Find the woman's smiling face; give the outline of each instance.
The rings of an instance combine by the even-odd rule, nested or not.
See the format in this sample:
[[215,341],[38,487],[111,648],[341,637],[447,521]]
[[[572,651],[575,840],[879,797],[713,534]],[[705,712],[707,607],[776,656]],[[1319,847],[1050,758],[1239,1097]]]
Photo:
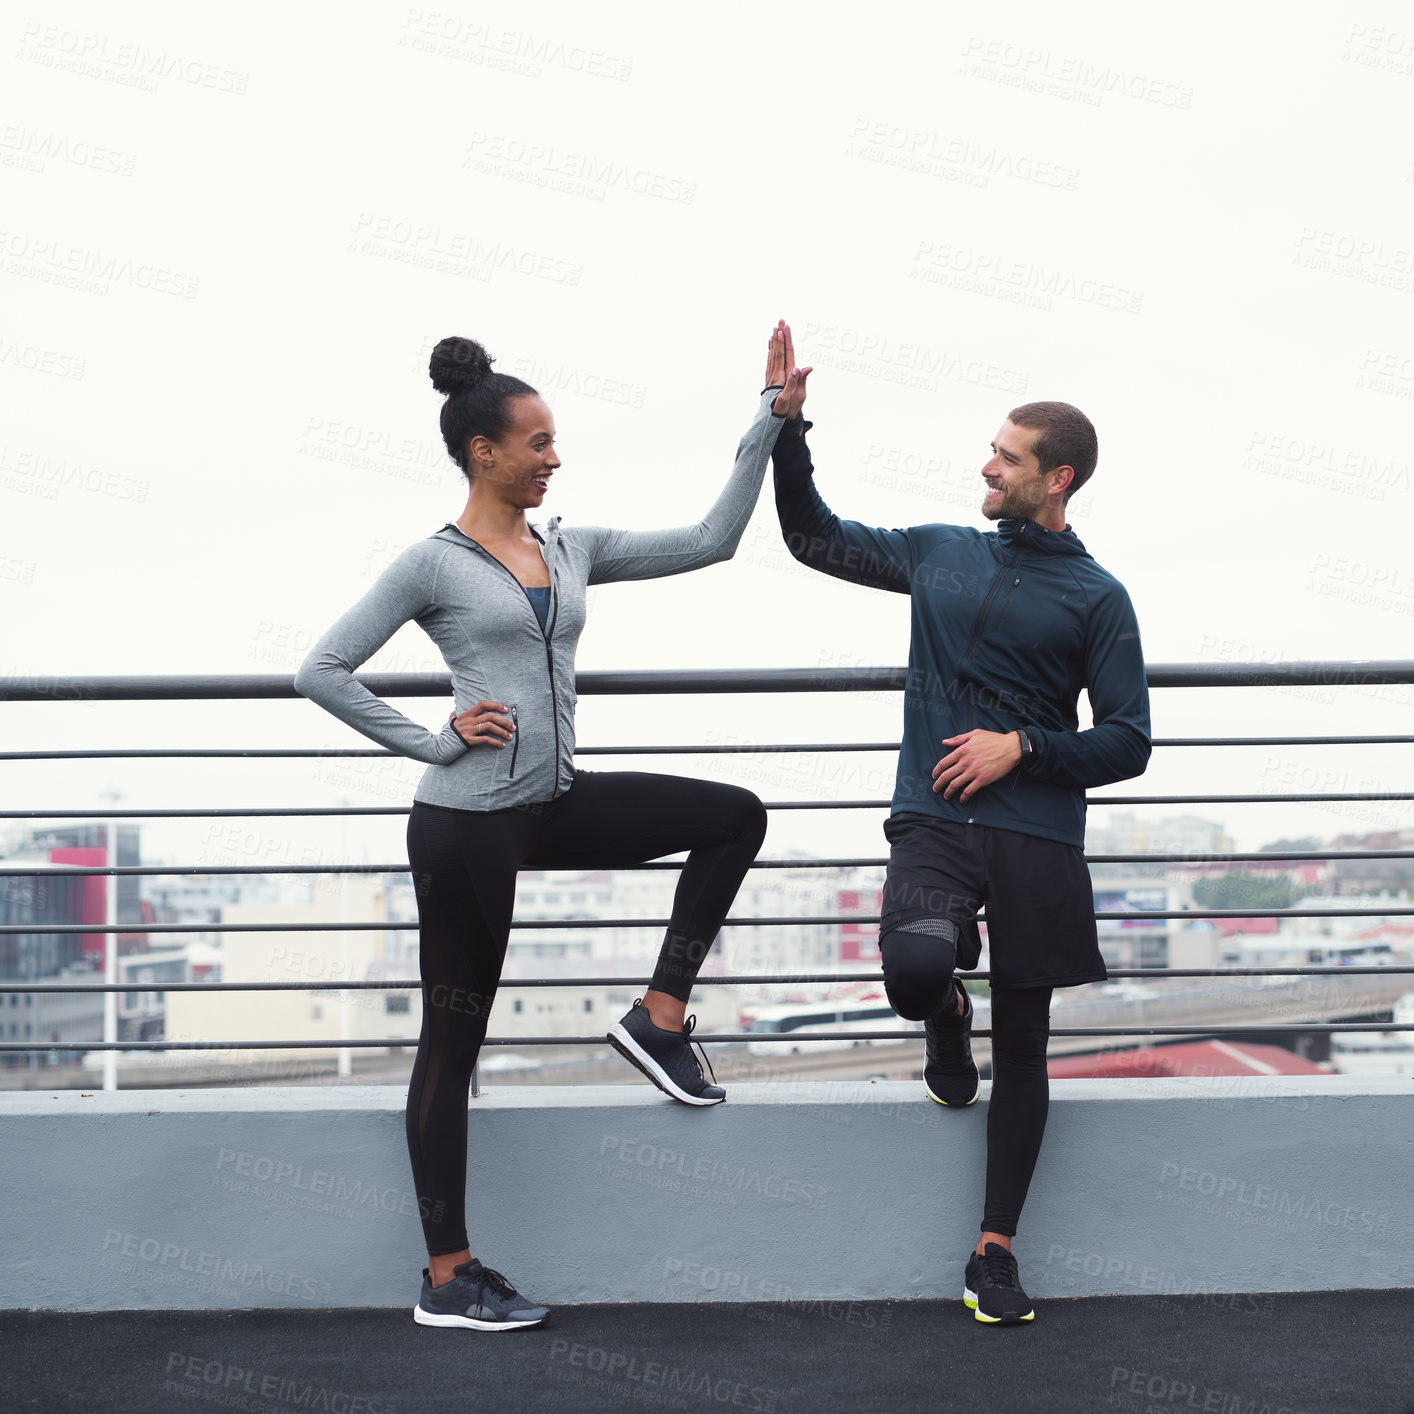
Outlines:
[[495,443],[484,437],[473,437],[470,442],[470,462],[477,475],[496,485],[500,497],[523,509],[532,509],[541,505],[547,492],[549,479],[561,463],[554,448],[555,432],[553,416],[547,404],[537,395],[521,395],[511,402],[512,420],[503,438]]

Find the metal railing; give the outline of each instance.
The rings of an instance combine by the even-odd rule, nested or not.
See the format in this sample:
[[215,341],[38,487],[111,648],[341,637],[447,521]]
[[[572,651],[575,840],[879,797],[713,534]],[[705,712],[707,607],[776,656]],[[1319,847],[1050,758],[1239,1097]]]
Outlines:
[[[902,691],[906,669],[882,668],[584,672],[575,679],[579,695]],[[0,702],[137,701],[297,698],[290,675],[142,676],[0,678]],[[1150,688],[1323,686],[1346,687],[1414,683],[1414,661],[1148,665]],[[189,1051],[393,1048],[417,1046],[416,1038],[342,1038],[312,1040],[0,1041],[0,1052]],[[318,991],[327,994],[421,988],[418,980],[311,982],[165,983],[0,981],[0,993]],[[225,932],[416,931],[416,922],[354,921],[240,924],[130,922],[0,925],[0,934],[171,934]],[[166,809],[0,810],[0,820],[22,821],[407,815],[409,806]],[[0,762],[74,759],[345,758],[397,756],[381,748],[137,748],[0,752]],[[324,875],[408,873],[407,864],[45,866],[42,876]],[[1052,1027],[1052,1037],[1205,1036],[1414,1030],[1414,1024],[1287,1022],[1271,1025]],[[898,741],[870,742],[576,746],[576,757],[894,752]],[[1090,864],[1212,864],[1414,859],[1414,849],[1272,852],[1099,854],[1086,857]],[[1095,919],[1140,921],[1414,916],[1414,906],[1373,907],[1201,908],[1178,910],[1096,910]],[[1414,801],[1414,792],[1297,792],[1239,794],[1135,794],[1086,796],[1088,806]],[[1108,968],[1111,978],[1240,978],[1414,973],[1414,965],[1178,968]],[[1154,748],[1414,744],[1414,734],[1155,737]],[[379,697],[451,696],[449,674],[372,674],[356,678]],[[878,982],[882,974],[875,971],[700,977],[698,986]],[[723,927],[873,924],[879,915],[838,914],[727,918]],[[664,928],[667,919],[515,919],[511,929]],[[501,988],[647,986],[647,977],[505,978]],[[694,1039],[718,1043],[836,1041],[830,1032],[710,1033]],[[883,867],[885,857],[756,860],[753,869]],[[768,811],[887,809],[888,799],[766,801]],[[591,1036],[487,1037],[486,1046],[602,1045],[603,1033]],[[853,1040],[917,1040],[918,1030],[850,1031]],[[35,877],[34,866],[0,864],[0,876]],[[678,860],[624,866],[624,871],[681,869]],[[986,970],[959,973],[960,977],[987,979]]]

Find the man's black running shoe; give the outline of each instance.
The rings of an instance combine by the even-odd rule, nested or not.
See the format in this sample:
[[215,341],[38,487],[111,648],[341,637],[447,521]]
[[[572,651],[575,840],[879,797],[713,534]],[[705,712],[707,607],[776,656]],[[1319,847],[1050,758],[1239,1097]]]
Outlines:
[[969,1049],[974,1007],[960,979],[953,980],[964,1001],[963,1014],[933,1015],[925,1021],[926,1040],[924,1074],[925,1087],[930,1098],[945,1106],[962,1107],[975,1103],[980,1094],[980,1076]]
[[981,1255],[974,1251],[966,1263],[965,1276],[964,1304],[974,1311],[976,1320],[987,1323],[1016,1324],[1034,1320],[1034,1308],[1020,1284],[1018,1265],[1012,1253],[998,1243],[987,1242]]
[[503,1275],[482,1265],[477,1258],[454,1267],[453,1280],[438,1287],[432,1286],[428,1269],[423,1269],[423,1286],[421,1296],[413,1311],[415,1322],[428,1326],[468,1328],[483,1331],[526,1329],[544,1324],[550,1316],[549,1309],[532,1303],[519,1293]]
[[690,1038],[695,1025],[695,1016],[690,1016],[680,1032],[656,1027],[640,998],[622,1019],[610,1028],[607,1038],[618,1051],[665,1093],[687,1104],[703,1106],[719,1103],[726,1098],[724,1088],[705,1081],[700,1063],[692,1051]]

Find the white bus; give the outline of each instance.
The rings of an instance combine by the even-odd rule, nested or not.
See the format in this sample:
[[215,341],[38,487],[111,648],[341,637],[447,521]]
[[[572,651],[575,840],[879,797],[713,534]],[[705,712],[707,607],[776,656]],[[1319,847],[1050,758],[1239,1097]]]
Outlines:
[[[889,1043],[862,1040],[851,1034],[862,1031],[891,1030],[923,1031],[923,1022],[901,1019],[883,999],[863,1001],[828,999],[821,1001],[744,1008],[743,1030],[764,1037],[746,1043],[746,1050],[753,1055],[778,1056],[860,1045]],[[765,1040],[767,1036],[784,1038],[796,1032],[829,1033],[833,1039],[818,1041]]]
[[1337,1032],[1330,1035],[1331,1064],[1340,1074],[1402,1078],[1414,1077],[1414,1032]]

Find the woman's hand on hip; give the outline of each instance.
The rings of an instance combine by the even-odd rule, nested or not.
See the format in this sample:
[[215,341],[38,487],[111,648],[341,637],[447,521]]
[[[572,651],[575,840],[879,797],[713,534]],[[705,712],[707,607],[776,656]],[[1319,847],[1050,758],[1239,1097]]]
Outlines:
[[454,728],[468,745],[493,744],[501,748],[512,739],[515,727],[510,718],[504,715],[508,710],[505,704],[493,701],[478,701],[473,707],[461,713],[454,712],[451,717]]

